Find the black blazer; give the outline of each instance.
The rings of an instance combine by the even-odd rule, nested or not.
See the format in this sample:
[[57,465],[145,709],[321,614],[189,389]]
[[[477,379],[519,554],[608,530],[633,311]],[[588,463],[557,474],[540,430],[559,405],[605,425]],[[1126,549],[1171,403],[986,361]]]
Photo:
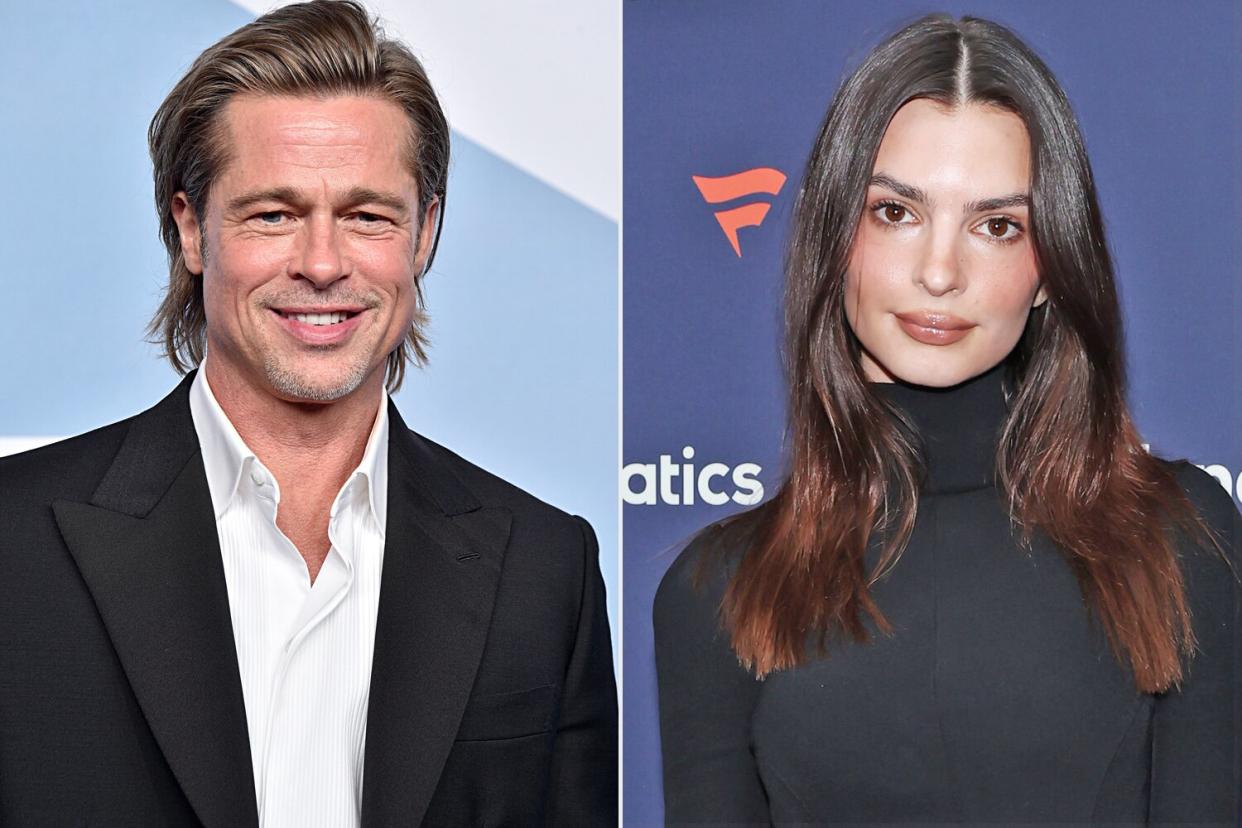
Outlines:
[[[223,828],[258,824],[242,692],[212,504],[188,405],[189,378],[154,408],[127,420],[32,452],[0,459],[0,821],[4,825],[200,825]],[[587,522],[554,509],[410,431],[390,403],[388,516],[364,758],[363,825],[607,824],[616,822],[617,746],[616,691],[596,540]]]

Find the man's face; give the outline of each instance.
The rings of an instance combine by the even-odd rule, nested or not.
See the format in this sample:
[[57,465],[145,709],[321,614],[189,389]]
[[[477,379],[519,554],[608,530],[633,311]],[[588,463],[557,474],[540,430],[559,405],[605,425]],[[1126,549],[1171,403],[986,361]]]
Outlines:
[[[289,401],[332,401],[346,396],[362,385],[380,385],[387,357],[409,332],[416,309],[415,285],[434,233],[434,204],[420,217],[417,184],[404,162],[410,127],[401,109],[387,100],[357,96],[316,98],[240,95],[229,101],[223,113],[228,161],[212,185],[203,218],[195,216],[183,193],[176,194],[172,205],[188,270],[203,277],[208,349],[213,376],[225,376]],[[206,261],[200,256],[200,239],[205,239]]]

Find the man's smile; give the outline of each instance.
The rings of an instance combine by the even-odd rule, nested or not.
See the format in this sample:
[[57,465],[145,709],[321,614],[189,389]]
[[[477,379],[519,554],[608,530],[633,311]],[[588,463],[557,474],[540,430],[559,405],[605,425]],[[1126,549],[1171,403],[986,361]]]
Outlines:
[[306,344],[315,345],[334,345],[344,342],[362,322],[366,308],[329,308],[314,310],[299,308],[269,308],[280,327],[296,339]]
[[363,312],[365,308],[358,306],[329,306],[315,307],[311,306],[301,307],[290,307],[271,308],[274,312],[288,319],[308,324],[320,326],[338,324]]

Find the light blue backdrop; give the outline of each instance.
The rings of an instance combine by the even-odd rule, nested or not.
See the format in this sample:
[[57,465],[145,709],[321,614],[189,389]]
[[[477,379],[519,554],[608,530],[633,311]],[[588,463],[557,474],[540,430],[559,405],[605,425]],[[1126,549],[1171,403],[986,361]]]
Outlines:
[[[69,436],[128,416],[157,402],[178,379],[142,334],[166,280],[165,256],[158,235],[144,131],[155,108],[201,50],[253,17],[224,0],[26,3],[2,0],[0,18],[6,48],[0,56],[0,193],[0,292],[10,309],[0,331],[0,436]],[[590,519],[599,537],[613,630],[617,634],[617,225],[456,134],[447,216],[439,253],[426,285],[433,343],[429,368],[409,373],[396,401],[410,426],[549,502]]]

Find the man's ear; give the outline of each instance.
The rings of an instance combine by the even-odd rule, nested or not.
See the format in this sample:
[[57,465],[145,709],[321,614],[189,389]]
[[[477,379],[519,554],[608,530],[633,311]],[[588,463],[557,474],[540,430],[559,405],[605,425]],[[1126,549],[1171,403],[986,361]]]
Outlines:
[[415,263],[416,269],[420,276],[426,273],[428,259],[432,253],[432,248],[435,243],[437,234],[441,202],[440,197],[438,196],[431,201],[422,217],[418,235],[418,252]]
[[184,191],[179,191],[172,196],[171,211],[178,228],[183,257],[186,267],[192,274],[201,275],[203,271],[201,252],[202,229],[197,216]]
[[1047,295],[1045,287],[1042,282],[1041,282],[1034,299],[1032,303],[1032,308],[1038,307],[1044,304],[1047,300]]

